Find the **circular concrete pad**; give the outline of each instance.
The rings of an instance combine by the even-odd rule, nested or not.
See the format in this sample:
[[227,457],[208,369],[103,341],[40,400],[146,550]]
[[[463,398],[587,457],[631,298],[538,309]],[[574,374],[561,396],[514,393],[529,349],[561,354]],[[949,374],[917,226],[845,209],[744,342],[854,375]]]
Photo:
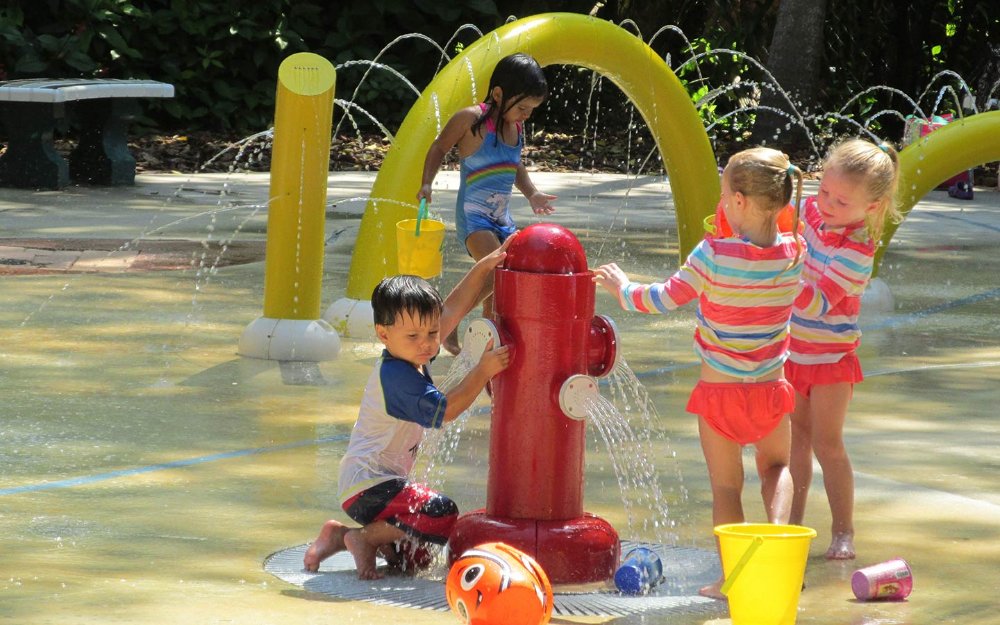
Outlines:
[[[666,581],[644,596],[628,596],[618,593],[614,588],[589,591],[565,592],[556,587],[554,598],[554,616],[594,616],[617,617],[643,612],[723,615],[727,609],[724,602],[704,598],[697,594],[699,588],[717,579],[720,573],[717,554],[702,549],[643,544],[660,554]],[[318,573],[304,571],[302,564],[307,545],[299,545],[272,554],[264,561],[264,569],[276,577],[306,590],[344,599],[366,601],[378,604],[447,611],[444,583],[441,579],[403,576],[388,576],[378,581],[357,580],[353,559],[348,552],[340,552],[323,562]],[[622,553],[639,544],[622,541]]]

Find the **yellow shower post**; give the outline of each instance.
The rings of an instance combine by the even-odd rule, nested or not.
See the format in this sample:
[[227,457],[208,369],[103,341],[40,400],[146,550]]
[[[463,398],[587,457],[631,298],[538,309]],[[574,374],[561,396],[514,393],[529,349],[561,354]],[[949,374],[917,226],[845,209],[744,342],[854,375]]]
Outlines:
[[320,315],[324,249],[324,230],[335,79],[335,70],[328,60],[314,53],[297,53],[285,59],[279,67],[276,100],[267,229],[263,314],[245,329],[239,343],[239,353],[244,356],[266,359],[317,362],[336,358],[341,343],[337,333]]

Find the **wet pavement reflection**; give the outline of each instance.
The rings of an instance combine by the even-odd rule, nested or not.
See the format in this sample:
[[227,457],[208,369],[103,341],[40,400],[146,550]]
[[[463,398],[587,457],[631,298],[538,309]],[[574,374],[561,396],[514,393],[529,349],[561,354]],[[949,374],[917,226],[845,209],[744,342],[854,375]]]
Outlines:
[[[174,191],[216,188],[222,178],[141,175],[135,188],[117,190],[72,188],[62,193],[5,190],[0,199],[0,227],[19,240],[66,238],[84,250],[88,239],[164,238],[185,241],[186,264],[126,271],[113,262],[83,273],[22,273],[0,276],[0,398],[0,621],[22,624],[303,623],[453,623],[454,615],[331,599],[282,582],[261,569],[267,554],[309,541],[330,515],[345,520],[336,501],[337,470],[377,348],[368,341],[345,340],[338,360],[318,364],[263,362],[236,356],[238,336],[262,310],[263,264],[257,257],[212,264],[226,235],[254,250],[264,238],[266,177],[246,173],[228,181],[239,204],[221,204],[218,194]],[[818,469],[805,523],[816,530],[797,622],[804,625],[996,624],[996,593],[1000,585],[1000,361],[1000,192],[978,188],[972,202],[933,192],[913,211],[888,249],[880,275],[895,297],[894,311],[864,315],[861,357],[867,380],[856,389],[845,434],[856,472],[857,562],[826,562],[822,556],[829,541],[829,516]],[[710,494],[694,418],[683,410],[697,374],[692,346],[693,309],[668,317],[628,315],[600,293],[596,309],[618,323],[624,356],[652,398],[658,416],[651,439],[679,544],[712,550]],[[638,279],[664,278],[677,267],[677,240],[668,184],[661,178],[578,174],[532,174],[560,200],[551,220],[570,227],[585,245],[591,266],[616,260]],[[323,303],[342,297],[363,202],[344,200],[366,194],[372,174],[331,175]],[[473,414],[452,464],[444,470],[446,489],[466,511],[485,501],[488,419]],[[907,559],[914,572],[914,590],[905,603],[861,603],[851,593],[850,576],[856,568],[897,557]],[[610,456],[591,432],[586,471],[587,507],[620,528],[626,526]],[[469,264],[449,232],[441,290],[452,288]],[[706,623],[705,617],[650,614],[614,619],[616,623]],[[457,181],[443,172],[434,200],[442,212],[453,204]],[[752,477],[744,491],[749,518],[764,520]],[[519,226],[537,222],[522,205],[513,206]],[[452,359],[442,356],[434,366],[442,377]]]

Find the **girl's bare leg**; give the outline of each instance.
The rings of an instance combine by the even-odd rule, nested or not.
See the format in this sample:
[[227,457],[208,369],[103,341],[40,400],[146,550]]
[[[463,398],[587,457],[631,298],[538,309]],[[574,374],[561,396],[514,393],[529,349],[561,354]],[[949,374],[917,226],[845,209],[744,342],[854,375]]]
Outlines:
[[812,446],[823,472],[823,480],[832,515],[831,542],[825,556],[829,559],[855,559],[853,518],[854,498],[854,484],[853,469],[843,441],[843,429],[852,392],[852,384],[844,382],[834,384],[814,386],[811,395],[812,431]]
[[812,421],[810,412],[811,400],[796,392],[795,403],[795,408],[791,416],[791,443],[790,470],[794,487],[794,491],[789,522],[796,525],[801,525],[804,520],[807,499],[813,475]]
[[[701,443],[708,470],[713,496],[713,526],[731,523],[739,523],[745,520],[741,499],[744,476],[740,445],[724,437],[711,428],[703,418],[699,416],[699,431]],[[700,589],[699,594],[710,598],[725,599],[720,589],[725,579],[720,577],[716,582]]]
[[766,513],[770,523],[781,524],[788,524],[793,497],[793,484],[789,466],[789,461],[791,429],[789,416],[785,416],[776,428],[765,437],[756,443],[756,462],[758,474],[761,480],[761,492]]
[[345,549],[344,537],[349,528],[336,520],[328,520],[323,526],[319,535],[306,551],[303,562],[305,570],[314,572],[318,570],[321,562],[336,553]]

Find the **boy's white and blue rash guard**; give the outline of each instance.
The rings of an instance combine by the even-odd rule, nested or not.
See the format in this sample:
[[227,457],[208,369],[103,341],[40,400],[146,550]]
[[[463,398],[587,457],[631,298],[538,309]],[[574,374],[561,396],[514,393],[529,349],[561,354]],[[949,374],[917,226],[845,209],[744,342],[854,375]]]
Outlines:
[[425,428],[438,428],[443,425],[447,401],[445,396],[434,384],[426,366],[422,372],[406,361],[395,358],[384,349],[368,380],[346,452],[340,463],[338,497],[342,503],[354,495],[384,481],[406,477],[412,468]]

